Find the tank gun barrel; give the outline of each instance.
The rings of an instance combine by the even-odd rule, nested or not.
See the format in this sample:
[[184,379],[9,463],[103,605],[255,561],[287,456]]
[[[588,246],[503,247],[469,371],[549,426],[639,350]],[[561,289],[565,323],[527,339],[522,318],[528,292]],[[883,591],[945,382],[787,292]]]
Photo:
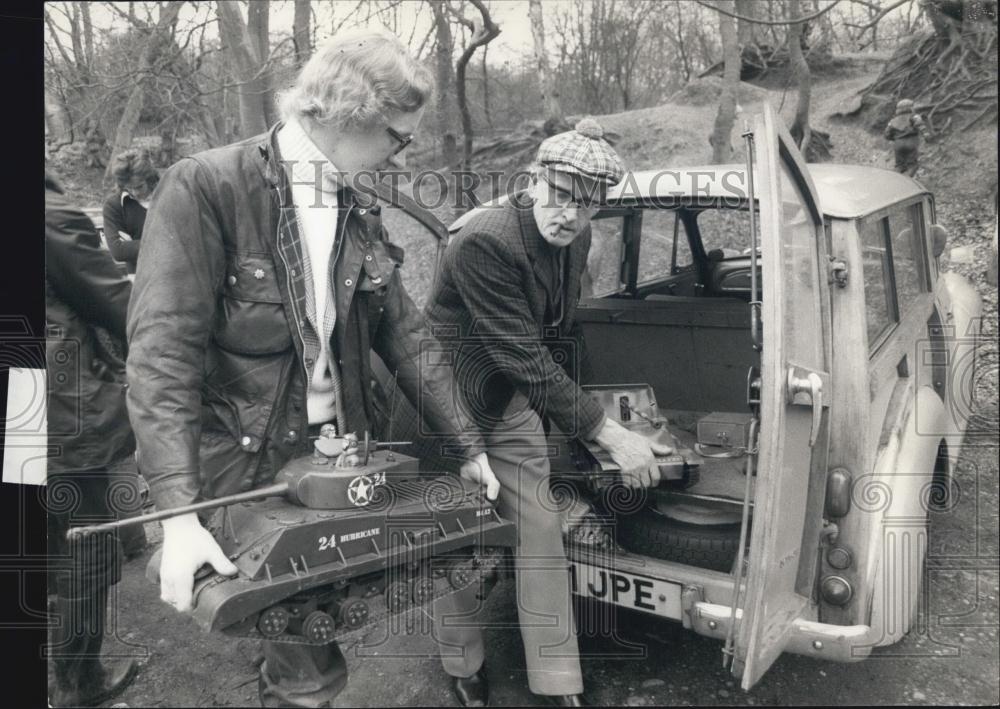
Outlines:
[[167,519],[194,512],[213,509],[238,503],[252,501],[269,497],[286,495],[290,488],[288,481],[261,488],[171,509],[159,511],[116,521],[94,525],[74,527],[70,528],[66,534],[66,538],[71,541],[76,537],[113,530],[128,526]]

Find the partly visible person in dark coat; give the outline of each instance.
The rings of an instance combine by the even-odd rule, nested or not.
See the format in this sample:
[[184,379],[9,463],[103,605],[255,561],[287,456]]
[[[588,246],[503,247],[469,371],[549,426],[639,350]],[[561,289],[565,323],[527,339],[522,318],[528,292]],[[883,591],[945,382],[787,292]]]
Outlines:
[[103,207],[103,226],[108,248],[115,259],[126,264],[130,275],[135,273],[137,260],[140,252],[142,234],[151,196],[159,180],[159,175],[147,152],[143,150],[129,149],[115,157],[113,172],[117,188],[106,200]]
[[[491,472],[479,431],[453,414],[451,370],[419,371],[420,347],[430,336],[421,313],[404,289],[398,272],[404,251],[388,241],[375,202],[355,187],[378,170],[405,168],[404,150],[420,122],[433,87],[432,75],[412,58],[398,38],[382,32],[366,31],[333,37],[313,55],[282,102],[283,120],[264,135],[181,159],[165,172],[147,220],[129,315],[128,404],[140,451],[140,463],[158,509],[167,509],[268,485],[290,459],[311,453],[310,435],[331,423],[340,434],[371,432],[374,413],[370,388],[372,350],[398,375],[399,388],[420,407],[429,426],[452,439],[466,457],[463,475],[488,485],[487,495],[495,497],[499,486]],[[308,645],[265,640],[258,685],[260,701],[267,706],[321,706],[331,701],[346,683],[346,663],[336,644]],[[181,611],[191,608],[193,573],[205,562],[226,576],[238,571],[193,512],[163,521],[164,539],[160,566],[161,598]]]
[[68,527],[114,516],[108,502],[117,472],[131,466],[135,443],[126,412],[125,381],[94,336],[97,326],[123,339],[131,284],[119,272],[108,253],[102,249],[95,227],[82,211],[69,204],[55,178],[45,174],[47,429],[50,450],[47,465],[48,545],[50,578],[55,586],[57,620],[50,649],[56,682],[49,695],[52,706],[94,705],[120,692],[133,679],[136,667],[132,661],[106,667],[100,660],[108,601],[108,588],[120,579],[120,560],[117,538],[113,532],[66,541]]

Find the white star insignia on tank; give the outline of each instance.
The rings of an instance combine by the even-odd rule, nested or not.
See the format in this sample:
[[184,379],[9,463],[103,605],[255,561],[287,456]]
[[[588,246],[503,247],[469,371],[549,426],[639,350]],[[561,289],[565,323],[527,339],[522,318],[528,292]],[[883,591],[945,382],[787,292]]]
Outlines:
[[349,485],[348,490],[348,495],[351,503],[357,506],[363,506],[369,503],[373,486],[367,475],[362,475],[353,479]]

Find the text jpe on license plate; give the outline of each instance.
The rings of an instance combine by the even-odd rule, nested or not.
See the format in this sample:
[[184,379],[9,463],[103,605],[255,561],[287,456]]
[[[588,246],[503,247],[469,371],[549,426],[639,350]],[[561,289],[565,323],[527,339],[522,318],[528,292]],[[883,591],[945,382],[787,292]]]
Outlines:
[[670,582],[616,570],[607,569],[578,562],[571,562],[569,568],[571,589],[574,594],[625,607],[678,620],[681,616],[681,585]]

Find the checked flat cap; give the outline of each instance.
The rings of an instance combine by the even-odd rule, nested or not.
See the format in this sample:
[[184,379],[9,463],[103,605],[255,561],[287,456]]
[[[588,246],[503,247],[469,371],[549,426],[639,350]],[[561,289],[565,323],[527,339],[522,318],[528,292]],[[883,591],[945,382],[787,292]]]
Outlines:
[[615,150],[604,138],[604,130],[594,119],[584,118],[577,123],[574,129],[550,137],[543,141],[538,152],[537,161],[540,165],[564,172],[581,174],[592,179],[611,185],[617,184],[623,178],[626,171],[623,161]]

